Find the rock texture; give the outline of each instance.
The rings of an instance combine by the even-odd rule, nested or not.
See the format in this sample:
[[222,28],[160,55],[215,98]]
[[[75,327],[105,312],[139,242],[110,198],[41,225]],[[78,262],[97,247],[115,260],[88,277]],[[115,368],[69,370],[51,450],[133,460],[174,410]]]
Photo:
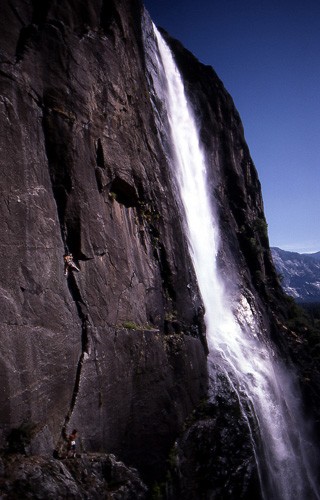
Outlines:
[[43,499],[54,500],[58,498],[79,499],[97,499],[106,498],[110,500],[132,500],[145,499],[147,494],[147,488],[139,478],[136,470],[127,468],[124,464],[116,460],[113,455],[91,454],[82,457],[63,461],[49,460],[42,457],[27,457],[19,455],[9,456],[0,461],[0,489],[1,497],[11,499],[19,498],[37,500]]
[[[76,426],[80,430],[82,450],[111,451],[151,476],[159,474],[166,455],[184,420],[206,391],[206,351],[199,308],[201,304],[189,258],[174,195],[168,181],[165,158],[158,140],[144,72],[140,22],[141,3],[133,0],[77,2],[5,0],[0,21],[1,50],[0,97],[1,182],[0,211],[2,262],[0,290],[1,326],[0,391],[0,443],[4,448],[12,430],[27,424],[33,427],[29,448],[32,453],[49,454],[63,442],[64,434]],[[71,252],[80,271],[72,271],[65,277],[63,255]]]

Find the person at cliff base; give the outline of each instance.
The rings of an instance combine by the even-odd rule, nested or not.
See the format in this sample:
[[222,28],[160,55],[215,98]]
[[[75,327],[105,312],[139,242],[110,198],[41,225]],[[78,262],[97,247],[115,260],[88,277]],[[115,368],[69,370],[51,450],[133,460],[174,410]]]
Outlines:
[[68,440],[68,456],[74,458],[75,458],[76,454],[76,441],[78,432],[77,429],[73,429],[72,433],[69,435]]

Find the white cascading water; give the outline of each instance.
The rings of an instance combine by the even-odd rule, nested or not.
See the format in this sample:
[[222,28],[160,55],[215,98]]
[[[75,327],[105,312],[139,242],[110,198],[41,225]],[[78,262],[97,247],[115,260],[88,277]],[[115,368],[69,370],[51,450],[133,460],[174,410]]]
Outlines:
[[255,416],[262,442],[258,443],[251,432],[260,479],[262,495],[265,500],[303,500],[320,499],[312,474],[311,456],[313,447],[307,439],[299,406],[299,398],[290,381],[290,377],[267,345],[259,337],[259,321],[243,294],[237,304],[230,304],[230,299],[219,276],[216,259],[219,245],[219,231],[207,190],[206,163],[195,121],[186,96],[182,80],[170,50],[157,29],[153,26],[159,53],[153,53],[153,86],[161,88],[163,103],[167,111],[173,153],[174,176],[184,211],[189,248],[206,312],[205,317],[209,350],[208,364],[213,378],[216,371],[224,373],[237,395],[250,431],[250,417],[245,415],[244,407],[249,407]]

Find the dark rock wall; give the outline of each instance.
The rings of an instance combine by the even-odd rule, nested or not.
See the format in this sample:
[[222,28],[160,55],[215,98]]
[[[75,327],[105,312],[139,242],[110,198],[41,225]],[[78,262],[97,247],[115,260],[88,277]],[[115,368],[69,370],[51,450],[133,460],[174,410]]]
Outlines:
[[[175,199],[168,180],[166,160],[159,145],[145,78],[140,28],[140,1],[33,1],[5,0],[0,21],[0,56],[1,226],[2,271],[0,280],[1,404],[0,428],[1,446],[5,446],[9,431],[30,421],[33,427],[31,446],[33,452],[49,453],[59,444],[61,435],[73,427],[78,427],[83,449],[111,451],[148,471],[162,460],[186,417],[206,391],[206,359],[201,320],[197,312],[201,303],[187,252]],[[63,256],[71,251],[81,272],[73,271],[65,278]]]

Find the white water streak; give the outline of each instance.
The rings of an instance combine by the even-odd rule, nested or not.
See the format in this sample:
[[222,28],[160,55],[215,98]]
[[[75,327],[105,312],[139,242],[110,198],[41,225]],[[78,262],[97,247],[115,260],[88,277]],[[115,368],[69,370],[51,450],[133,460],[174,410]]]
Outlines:
[[205,317],[209,350],[209,367],[214,364],[216,369],[223,371],[234,386],[240,401],[246,396],[254,410],[259,426],[263,442],[264,457],[268,468],[267,481],[262,480],[262,488],[264,496],[269,499],[271,490],[273,500],[291,500],[295,498],[302,500],[319,499],[319,495],[315,492],[308,474],[310,467],[307,463],[306,454],[307,442],[302,438],[299,428],[303,426],[299,411],[299,403],[287,375],[266,345],[258,339],[257,331],[258,325],[253,312],[246,299],[242,297],[236,306],[237,312],[233,313],[223,284],[219,276],[216,259],[219,247],[219,237],[217,224],[207,191],[206,163],[194,118],[184,91],[183,83],[170,51],[154,26],[160,55],[158,71],[166,87],[165,98],[174,153],[174,173],[185,213],[189,248],[206,312]]

